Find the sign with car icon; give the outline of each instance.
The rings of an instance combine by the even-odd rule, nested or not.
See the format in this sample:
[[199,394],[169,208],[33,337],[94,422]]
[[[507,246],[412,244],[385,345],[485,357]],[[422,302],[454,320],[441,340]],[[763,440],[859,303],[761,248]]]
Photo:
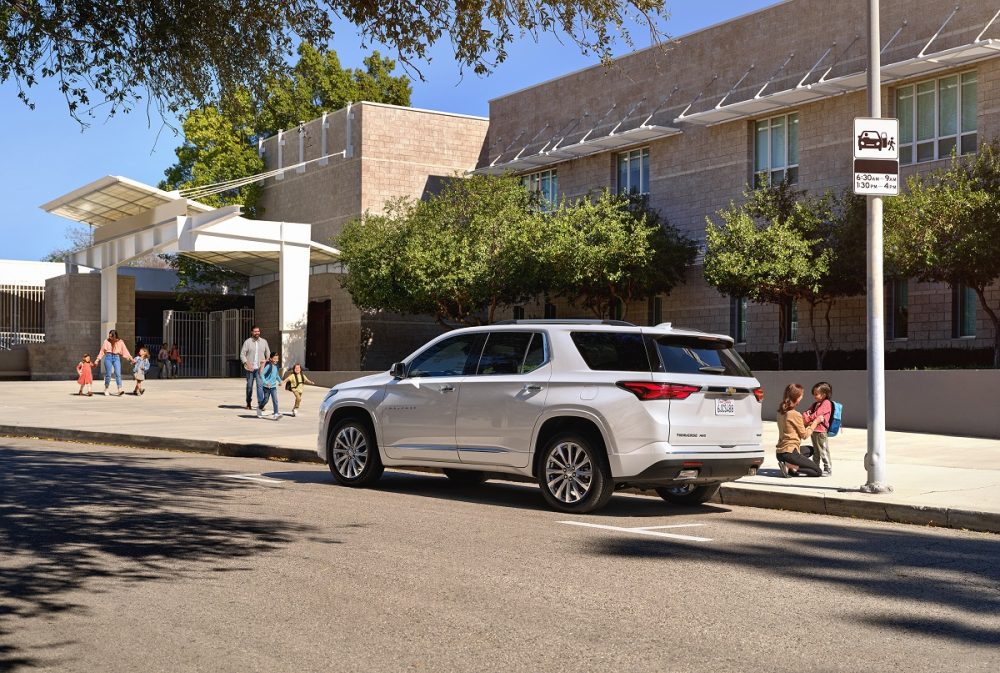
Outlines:
[[899,174],[897,141],[898,135],[898,119],[854,118],[854,193],[862,195],[897,195]]

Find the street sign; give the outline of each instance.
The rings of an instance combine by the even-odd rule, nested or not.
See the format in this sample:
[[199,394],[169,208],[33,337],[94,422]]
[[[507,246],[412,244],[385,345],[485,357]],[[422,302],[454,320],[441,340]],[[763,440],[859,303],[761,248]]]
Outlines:
[[899,170],[898,157],[898,120],[878,118],[854,118],[854,193],[860,195],[898,195]]

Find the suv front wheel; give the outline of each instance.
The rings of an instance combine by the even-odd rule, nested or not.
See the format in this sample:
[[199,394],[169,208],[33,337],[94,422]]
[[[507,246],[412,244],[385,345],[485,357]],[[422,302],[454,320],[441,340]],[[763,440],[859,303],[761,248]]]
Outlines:
[[380,478],[384,470],[372,430],[368,424],[356,418],[346,418],[337,423],[331,432],[328,464],[335,481],[341,485],[361,487],[370,485]]
[[592,440],[577,434],[561,434],[549,441],[543,451],[538,473],[538,480],[545,500],[555,509],[570,513],[587,513],[603,507],[614,493],[614,485],[600,449]]

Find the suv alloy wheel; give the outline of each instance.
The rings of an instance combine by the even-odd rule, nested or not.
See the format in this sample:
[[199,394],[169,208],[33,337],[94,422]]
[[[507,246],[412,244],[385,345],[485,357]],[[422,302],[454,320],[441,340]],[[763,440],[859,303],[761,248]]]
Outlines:
[[378,480],[384,470],[373,435],[367,424],[354,418],[347,418],[338,422],[331,433],[328,464],[335,481],[344,486],[367,486]]

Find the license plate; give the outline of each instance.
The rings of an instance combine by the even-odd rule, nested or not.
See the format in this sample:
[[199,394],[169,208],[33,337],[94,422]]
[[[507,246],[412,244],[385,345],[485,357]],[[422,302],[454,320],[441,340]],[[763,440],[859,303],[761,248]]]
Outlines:
[[735,408],[735,401],[731,399],[716,399],[716,407],[715,414],[718,416],[735,416],[736,411]]

